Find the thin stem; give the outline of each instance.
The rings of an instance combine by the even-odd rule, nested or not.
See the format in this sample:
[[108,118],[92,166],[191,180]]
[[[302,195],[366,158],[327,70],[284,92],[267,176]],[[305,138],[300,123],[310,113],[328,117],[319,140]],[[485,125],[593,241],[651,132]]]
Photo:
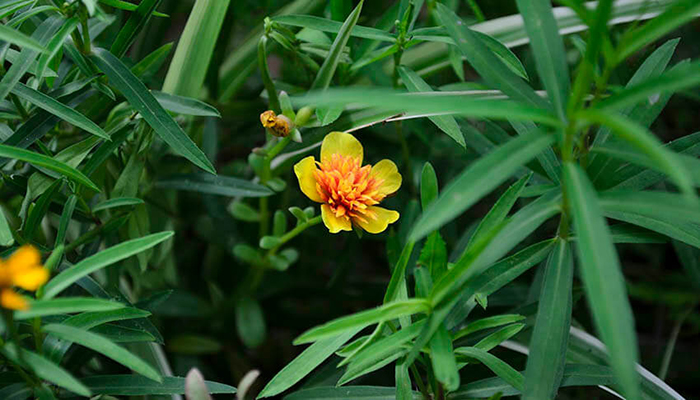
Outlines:
[[322,216],[320,215],[306,221],[306,222],[300,224],[293,229],[282,236],[279,243],[268,251],[266,258],[273,256],[279,249],[282,246],[289,241],[294,238],[307,229],[318,224],[322,221]]
[[[291,136],[287,136],[280,140],[268,151],[263,163],[263,167],[259,182],[264,185],[271,179],[271,171],[270,166],[272,159],[282,151],[291,141]],[[260,225],[260,237],[266,236],[269,228],[269,221],[270,215],[268,207],[269,202],[267,197],[261,197],[259,201]]]
[[87,20],[87,12],[83,7],[80,17],[82,30],[83,40],[83,48],[84,54],[91,54],[91,42]]

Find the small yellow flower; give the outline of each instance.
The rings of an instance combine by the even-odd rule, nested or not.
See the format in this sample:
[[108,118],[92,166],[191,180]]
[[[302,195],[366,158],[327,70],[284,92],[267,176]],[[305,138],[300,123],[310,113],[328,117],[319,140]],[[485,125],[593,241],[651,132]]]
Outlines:
[[293,122],[289,118],[284,115],[276,115],[274,111],[270,110],[263,112],[260,116],[261,123],[265,128],[269,129],[272,134],[279,137],[284,137],[288,136],[291,131],[293,127]]
[[18,287],[30,291],[35,291],[47,281],[49,277],[49,273],[41,264],[41,259],[38,251],[34,246],[25,245],[16,250],[8,259],[0,261],[0,306],[7,309],[20,310],[26,310],[28,307],[26,300],[19,294],[14,291],[12,287]]
[[401,187],[402,179],[396,166],[392,161],[385,159],[372,166],[368,165],[362,166],[363,156],[363,148],[360,142],[351,134],[340,132],[331,132],[324,138],[321,148],[321,159],[318,163],[313,156],[306,157],[296,164],[294,168],[302,192],[313,201],[322,203],[321,208],[323,222],[331,233],[352,230],[353,223],[370,233],[379,233],[385,230],[388,225],[398,220],[399,216],[398,212],[377,206],[385,197],[396,192]]

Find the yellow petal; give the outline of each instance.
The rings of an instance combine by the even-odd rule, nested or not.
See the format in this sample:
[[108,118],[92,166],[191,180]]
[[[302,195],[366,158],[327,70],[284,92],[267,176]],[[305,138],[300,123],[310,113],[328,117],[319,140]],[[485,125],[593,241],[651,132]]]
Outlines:
[[334,213],[329,206],[324,204],[321,207],[322,220],[331,233],[337,233],[341,231],[352,231],[352,225],[349,219],[345,217],[336,217]]
[[377,234],[383,232],[388,226],[388,225],[397,221],[400,215],[397,211],[385,209],[381,207],[373,206],[367,208],[367,214],[365,215],[366,223],[358,219],[352,221],[369,233]]
[[385,196],[389,195],[397,191],[400,187],[402,183],[402,176],[399,174],[397,166],[391,161],[385,158],[373,166],[371,172],[370,176],[383,181],[378,188],[379,193]]
[[29,245],[25,245],[16,250],[5,262],[5,266],[11,276],[36,266],[39,266],[41,262],[40,254],[36,248]]
[[294,166],[294,170],[299,182],[300,188],[303,193],[313,201],[318,202],[323,202],[316,188],[317,183],[313,172],[316,170],[315,159],[312,155],[301,160]]
[[13,284],[18,287],[31,291],[35,291],[41,286],[48,280],[49,276],[48,270],[42,267],[37,267],[20,273],[13,276]]
[[0,304],[3,308],[7,309],[18,310],[27,310],[29,307],[27,301],[23,297],[12,290],[5,288],[0,293]]
[[333,154],[339,154],[348,157],[352,157],[359,160],[360,165],[362,163],[363,155],[363,148],[361,144],[353,135],[342,132],[330,132],[323,140],[321,148],[321,162],[324,163],[328,162],[331,158]]

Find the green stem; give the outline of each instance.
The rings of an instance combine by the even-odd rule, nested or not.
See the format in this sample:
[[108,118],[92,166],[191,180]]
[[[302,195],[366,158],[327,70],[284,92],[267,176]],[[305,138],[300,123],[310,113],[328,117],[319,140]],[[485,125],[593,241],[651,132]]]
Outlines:
[[[271,171],[270,166],[272,159],[282,151],[291,141],[291,136],[287,136],[280,140],[268,151],[263,163],[263,167],[259,182],[264,185],[271,179]],[[266,236],[268,231],[270,214],[268,204],[269,206],[268,197],[261,197],[259,201],[260,225],[260,237]]]
[[473,12],[478,22],[483,22],[485,21],[485,17],[482,11],[478,5],[475,0],[467,0],[467,3]]
[[87,20],[88,18],[87,11],[85,8],[81,8],[80,18],[81,22],[82,31],[83,39],[83,50],[84,54],[91,54],[91,42]]
[[282,246],[289,241],[294,238],[307,229],[318,224],[322,221],[322,216],[320,215],[306,221],[306,222],[300,224],[293,229],[282,236],[279,243],[267,252],[266,259],[274,255],[279,249]]

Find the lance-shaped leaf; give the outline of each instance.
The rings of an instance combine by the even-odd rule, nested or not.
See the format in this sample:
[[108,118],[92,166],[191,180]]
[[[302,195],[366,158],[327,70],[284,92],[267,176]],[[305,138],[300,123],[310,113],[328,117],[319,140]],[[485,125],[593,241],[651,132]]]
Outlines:
[[626,291],[624,279],[610,233],[599,206],[596,194],[589,180],[579,165],[568,163],[564,165],[564,182],[569,200],[575,229],[577,236],[577,251],[587,296],[596,326],[610,352],[610,362],[627,397],[633,399],[641,398],[635,365],[638,359],[633,317]]
[[207,157],[187,135],[172,117],[162,107],[146,87],[119,59],[106,50],[97,48],[90,58],[109,78],[112,84],[120,90],[134,109],[136,109],[160,137],[177,152],[205,171],[215,174],[215,169]]

